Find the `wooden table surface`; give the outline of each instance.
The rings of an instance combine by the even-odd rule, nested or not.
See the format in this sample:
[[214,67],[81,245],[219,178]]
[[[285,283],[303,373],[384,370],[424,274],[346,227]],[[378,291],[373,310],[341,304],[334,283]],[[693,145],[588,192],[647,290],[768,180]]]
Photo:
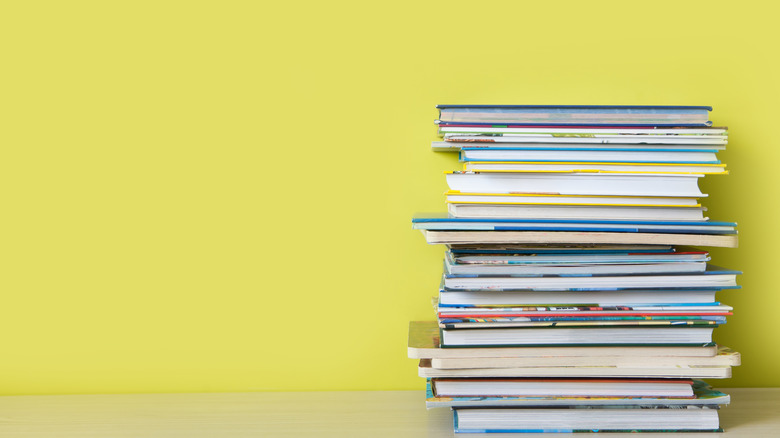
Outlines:
[[[321,392],[166,394],[47,396],[0,396],[0,438],[31,437],[191,437],[395,437],[453,437],[451,412],[444,408],[425,410],[423,391],[383,391],[379,392]],[[732,395],[732,404],[721,409],[721,425],[727,431],[723,434],[704,434],[734,437],[780,437],[780,388],[731,388],[724,391]],[[558,434],[458,434],[462,437],[487,436],[494,438],[512,436],[526,438]],[[669,437],[674,434],[611,434],[604,434],[610,438],[625,436],[648,438],[655,436]],[[685,433],[688,438],[700,434]]]

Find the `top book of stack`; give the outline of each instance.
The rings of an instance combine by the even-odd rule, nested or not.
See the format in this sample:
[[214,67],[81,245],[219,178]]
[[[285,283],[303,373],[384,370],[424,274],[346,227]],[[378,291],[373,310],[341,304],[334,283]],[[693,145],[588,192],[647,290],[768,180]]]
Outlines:
[[561,106],[543,105],[437,105],[440,112],[438,123],[442,125],[465,123],[472,124],[507,124],[525,126],[668,126],[701,127],[712,126],[708,116],[712,108],[708,106],[643,106],[570,105]]

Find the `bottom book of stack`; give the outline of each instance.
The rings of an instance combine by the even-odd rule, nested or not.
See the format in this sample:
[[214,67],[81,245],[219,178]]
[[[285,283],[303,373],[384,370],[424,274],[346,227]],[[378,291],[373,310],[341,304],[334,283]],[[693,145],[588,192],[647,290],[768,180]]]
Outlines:
[[419,375],[427,378],[427,408],[452,407],[455,432],[495,432],[719,432],[718,408],[730,402],[729,396],[713,389],[704,382],[690,376],[723,377],[730,375],[730,368],[741,363],[739,354],[727,348],[716,346],[616,346],[594,347],[440,348],[440,325],[432,322],[411,322],[409,336],[409,357],[420,360]]
[[[717,406],[700,406],[690,405],[676,406],[654,405],[603,406],[572,405],[563,407],[545,408],[454,408],[454,432],[484,433],[489,432],[593,432],[597,431],[610,432],[720,432]],[[554,430],[548,427],[553,424],[557,426]]]

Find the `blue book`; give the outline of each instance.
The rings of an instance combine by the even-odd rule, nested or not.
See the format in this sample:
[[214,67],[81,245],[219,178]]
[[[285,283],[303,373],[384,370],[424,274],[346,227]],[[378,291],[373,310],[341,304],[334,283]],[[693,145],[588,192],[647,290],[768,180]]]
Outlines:
[[512,219],[490,218],[462,218],[450,217],[445,214],[420,214],[414,216],[412,220],[413,229],[444,231],[562,231],[595,232],[650,233],[685,234],[711,234],[722,235],[737,234],[736,223],[719,221],[651,221],[615,220],[545,219]]

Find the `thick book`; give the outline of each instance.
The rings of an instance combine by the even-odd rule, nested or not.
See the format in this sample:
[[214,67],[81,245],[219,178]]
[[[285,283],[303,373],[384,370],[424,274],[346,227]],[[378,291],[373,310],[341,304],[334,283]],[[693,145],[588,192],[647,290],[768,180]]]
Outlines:
[[713,109],[708,106],[660,106],[638,105],[437,105],[439,112],[439,121],[444,122],[487,124],[546,125],[592,126],[596,125],[621,126],[711,126],[708,113]]
[[629,357],[658,356],[681,357],[714,357],[717,353],[717,347],[713,344],[702,346],[622,346],[584,347],[574,346],[512,347],[492,348],[488,347],[466,348],[440,348],[440,332],[436,321],[411,321],[409,325],[408,346],[408,357],[412,359],[463,358],[502,358],[577,357]]
[[453,408],[455,433],[538,432],[567,432],[720,432],[719,420],[717,406],[670,406],[665,408],[653,406],[573,406],[564,408]]

